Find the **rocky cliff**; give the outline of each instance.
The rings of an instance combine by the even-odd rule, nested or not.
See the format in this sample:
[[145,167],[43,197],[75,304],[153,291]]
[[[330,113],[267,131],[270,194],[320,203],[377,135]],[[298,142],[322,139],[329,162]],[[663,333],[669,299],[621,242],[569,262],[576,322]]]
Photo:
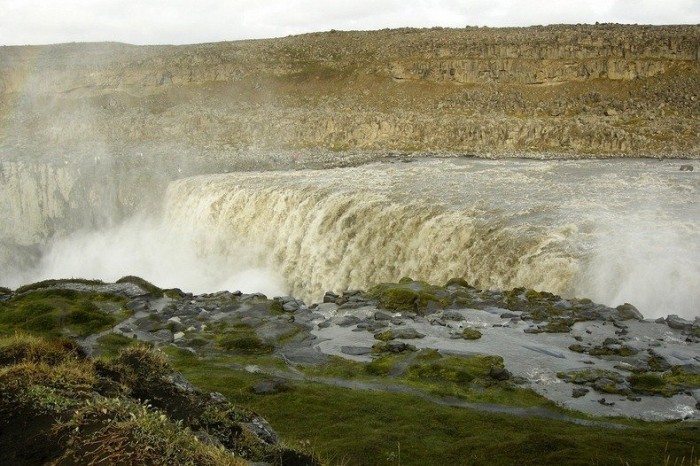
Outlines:
[[349,150],[440,151],[499,156],[521,154],[660,156],[700,157],[700,94],[700,26],[571,25],[522,28],[406,29],[365,32],[327,32],[275,39],[180,46],[134,46],[112,43],[14,47],[0,47],[0,145],[6,153],[51,154],[68,151],[123,153],[135,147],[157,147],[165,154],[177,149],[226,157],[256,149],[343,151]]

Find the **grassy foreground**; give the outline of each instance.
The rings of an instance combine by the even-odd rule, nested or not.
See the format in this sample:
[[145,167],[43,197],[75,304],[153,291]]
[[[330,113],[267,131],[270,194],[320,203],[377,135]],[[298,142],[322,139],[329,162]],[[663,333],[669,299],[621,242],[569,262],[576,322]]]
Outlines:
[[[205,358],[170,346],[162,353],[153,352],[132,339],[111,332],[97,339],[102,358],[88,359],[73,338],[104,331],[128,315],[123,297],[66,290],[28,289],[0,303],[0,464],[49,464],[60,465],[99,464],[247,464],[247,460],[279,465],[327,464],[334,465],[699,465],[700,425],[696,422],[650,423],[619,419],[620,429],[583,426],[560,420],[488,413],[441,405],[413,394],[347,389],[306,380],[283,380],[283,389],[270,394],[256,394],[253,388],[277,378],[266,374],[290,369],[270,351],[250,351],[248,328],[236,327],[224,337],[213,335],[220,351]],[[332,357],[328,364],[304,369],[306,376],[397,383],[432,396],[558,410],[533,393],[493,379],[489,372],[503,362],[492,355],[459,360],[428,351],[407,355],[382,355],[368,365]],[[260,415],[268,421],[283,440],[280,444],[264,444],[245,427]],[[183,390],[172,367],[205,392],[219,392],[229,400],[214,401],[205,393]],[[399,365],[406,369],[400,377],[391,376]]]
[[206,390],[219,391],[238,404],[248,407],[265,417],[290,444],[308,446],[331,464],[362,465],[422,465],[443,464],[468,465],[631,465],[698,464],[693,456],[700,446],[700,428],[697,424],[624,422],[629,428],[619,430],[575,425],[567,422],[480,412],[438,405],[411,395],[395,393],[360,391],[307,382],[293,383],[292,389],[269,395],[253,395],[249,388],[270,377],[234,369],[178,352],[170,352],[174,366],[189,380]]

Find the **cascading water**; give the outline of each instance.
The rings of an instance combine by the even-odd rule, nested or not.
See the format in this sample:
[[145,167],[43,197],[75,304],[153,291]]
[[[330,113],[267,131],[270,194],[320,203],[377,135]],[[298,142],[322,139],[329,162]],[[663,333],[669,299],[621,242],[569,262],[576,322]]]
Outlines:
[[525,161],[521,160],[427,159],[408,163],[378,163],[352,168],[241,173],[194,177],[172,182],[166,194],[162,219],[132,219],[114,229],[72,235],[51,245],[44,256],[41,278],[71,275],[112,279],[128,274],[140,274],[163,286],[174,286],[198,292],[235,288],[272,294],[289,293],[307,300],[318,300],[324,291],[362,288],[407,276],[438,284],[459,276],[480,288],[507,288],[523,286],[570,296],[586,297],[611,305],[633,302],[648,318],[674,313],[690,318],[700,314],[700,177],[698,173],[678,172],[677,162],[640,160]]
[[368,287],[377,282],[396,280],[406,275],[438,284],[458,275],[479,287],[504,288],[523,286],[569,295],[586,296],[613,305],[628,301],[637,304],[648,314],[677,313],[689,316],[698,314],[700,286],[700,210],[696,199],[700,180],[674,172],[674,165],[651,161],[582,161],[554,162],[438,160],[403,164],[377,164],[349,169],[207,176],[177,181],[169,187],[166,204],[166,223],[174,230],[191,237],[202,256],[223,256],[245,252],[248,259],[281,272],[293,294],[317,300],[324,291]]

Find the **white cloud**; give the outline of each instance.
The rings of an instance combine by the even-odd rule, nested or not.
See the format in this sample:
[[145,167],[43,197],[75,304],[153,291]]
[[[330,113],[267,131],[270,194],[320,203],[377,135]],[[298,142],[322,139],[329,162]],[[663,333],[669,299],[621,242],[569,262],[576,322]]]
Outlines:
[[610,22],[650,24],[700,24],[700,1],[696,0],[506,0],[403,0],[266,0],[200,1],[184,0],[0,0],[0,44],[17,44],[112,40],[138,44],[155,43],[173,43],[177,44],[280,36],[333,29],[377,29],[402,26],[423,27],[439,26],[460,27],[468,25],[521,26],[537,24]]

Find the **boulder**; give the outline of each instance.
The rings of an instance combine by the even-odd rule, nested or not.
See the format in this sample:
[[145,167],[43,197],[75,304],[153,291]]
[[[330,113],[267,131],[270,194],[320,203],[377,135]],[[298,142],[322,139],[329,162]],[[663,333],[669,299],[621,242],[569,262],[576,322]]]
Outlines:
[[670,328],[680,330],[691,330],[693,326],[693,323],[674,314],[672,314],[667,316],[666,323]]
[[334,303],[334,305],[339,297],[339,296],[332,291],[328,291],[324,294],[323,299],[323,303]]

